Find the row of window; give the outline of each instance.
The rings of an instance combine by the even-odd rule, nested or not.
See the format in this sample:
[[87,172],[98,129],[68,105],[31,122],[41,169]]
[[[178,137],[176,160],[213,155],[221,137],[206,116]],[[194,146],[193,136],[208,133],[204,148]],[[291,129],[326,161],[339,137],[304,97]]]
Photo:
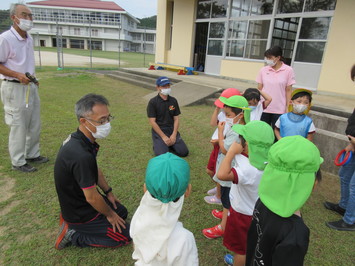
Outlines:
[[[266,49],[271,20],[252,20],[248,21],[238,21],[230,22],[228,30],[228,37],[225,38],[225,22],[210,23],[210,27],[208,47],[208,55],[223,55],[225,41],[227,41],[226,54],[227,57],[240,57],[252,59],[263,59],[263,54]],[[315,63],[320,63],[321,61],[327,38],[328,31],[331,19],[330,17],[320,17],[316,18],[302,18],[302,23],[298,39],[298,45],[295,60],[299,61]],[[284,51],[284,57],[291,59],[293,55],[297,34],[297,28],[301,18],[281,18],[275,20],[272,35],[272,45],[280,45]]]
[[93,12],[87,11],[81,11],[58,9],[50,9],[36,8],[32,8],[33,15],[35,20],[43,21],[47,21],[73,23],[88,23],[104,25],[119,25],[121,22],[121,15],[116,13]]
[[[276,14],[283,14],[307,12],[317,12],[322,11],[335,10],[336,0],[261,0],[199,0],[198,3],[197,19],[216,18],[230,17],[233,18],[246,16],[263,15],[271,15],[276,7]],[[227,14],[228,4],[230,7],[229,14]]]
[[[207,51],[207,55],[213,55],[231,57],[238,57],[252,59],[263,59],[267,45],[271,46],[278,45],[282,47],[284,51],[284,56],[287,63],[291,63],[292,59],[303,62],[316,63],[321,63],[331,21],[331,15],[323,10],[333,10],[337,0],[229,0],[202,0],[198,1],[197,18],[206,11],[212,19],[213,12],[227,15],[223,10],[227,10],[229,5],[231,11],[227,18],[222,19],[218,22],[214,19],[207,22],[209,27]],[[315,17],[304,16],[306,12],[318,10],[322,10],[314,13]],[[289,15],[279,15],[283,13],[301,12],[293,17]],[[199,20],[198,18],[197,23],[206,23],[206,20]],[[269,4],[271,9],[267,8],[267,13],[264,5]],[[268,17],[261,16],[268,13]]]
[[[64,29],[62,29],[64,28],[59,26],[58,29],[58,34],[61,35],[75,35],[80,36],[82,35],[89,36],[89,29],[85,29],[87,30],[78,27],[74,27],[72,30]],[[129,36],[132,36],[132,39],[135,40],[141,40],[149,42],[154,42],[155,40],[155,35],[153,34],[133,33],[128,33]],[[97,29],[91,29],[91,36],[94,37],[99,37],[99,30]]]

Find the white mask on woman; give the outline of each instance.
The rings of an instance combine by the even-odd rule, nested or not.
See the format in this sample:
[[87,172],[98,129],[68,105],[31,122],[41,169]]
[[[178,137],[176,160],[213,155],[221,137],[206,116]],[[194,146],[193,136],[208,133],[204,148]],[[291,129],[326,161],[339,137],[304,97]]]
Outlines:
[[264,60],[267,65],[272,67],[276,65],[276,61],[275,63],[274,60],[268,59],[266,59]]

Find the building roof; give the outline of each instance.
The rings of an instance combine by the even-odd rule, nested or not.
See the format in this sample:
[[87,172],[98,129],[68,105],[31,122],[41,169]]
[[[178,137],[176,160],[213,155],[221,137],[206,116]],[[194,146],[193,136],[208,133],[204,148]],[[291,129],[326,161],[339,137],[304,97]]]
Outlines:
[[125,11],[125,10],[114,2],[110,1],[92,0],[44,0],[46,1],[41,1],[27,2],[28,5],[33,5],[53,7],[67,7],[72,8],[91,9],[99,9],[103,10],[120,11]]

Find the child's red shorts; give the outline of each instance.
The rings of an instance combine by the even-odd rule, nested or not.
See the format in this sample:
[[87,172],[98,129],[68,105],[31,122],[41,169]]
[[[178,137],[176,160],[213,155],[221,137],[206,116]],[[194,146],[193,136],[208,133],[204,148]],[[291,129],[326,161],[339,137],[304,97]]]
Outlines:
[[247,233],[249,229],[252,220],[252,216],[245,215],[235,211],[232,207],[230,207],[225,230],[224,234],[223,243],[227,249],[240,255],[246,255],[247,239]]
[[210,155],[208,163],[207,168],[215,174],[216,168],[216,164],[219,151],[219,144],[213,144],[213,149]]

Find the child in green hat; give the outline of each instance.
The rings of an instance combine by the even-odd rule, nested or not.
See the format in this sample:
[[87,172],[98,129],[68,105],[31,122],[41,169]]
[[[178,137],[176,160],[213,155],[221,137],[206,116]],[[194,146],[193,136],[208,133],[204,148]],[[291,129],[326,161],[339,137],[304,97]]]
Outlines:
[[147,167],[144,189],[144,195],[131,221],[130,234],[134,243],[134,251],[131,257],[136,260],[135,265],[198,265],[198,256],[197,249],[194,237],[192,233],[184,228],[181,222],[178,221],[182,209],[184,198],[190,194],[191,186],[189,183],[190,177],[190,168],[187,162],[183,159],[171,153],[165,153],[150,160]]
[[309,240],[309,229],[304,223],[299,211],[301,207],[305,204],[311,193],[315,184],[321,179],[319,168],[323,160],[320,156],[319,150],[313,143],[301,136],[290,136],[281,139],[270,148],[268,155],[268,163],[265,169],[259,185],[259,199],[256,203],[253,215],[253,219],[248,232],[247,243],[246,265],[303,265],[304,258],[307,252]]
[[[247,234],[252,218],[255,203],[258,198],[258,186],[267,160],[267,156],[269,149],[274,142],[274,135],[271,126],[262,121],[254,120],[245,125],[233,125],[232,130],[239,134],[240,139],[240,143],[234,142],[228,151],[226,156],[222,162],[217,174],[219,179],[233,182],[229,195],[231,204],[228,215],[223,242],[227,248],[235,253],[234,260],[234,265],[245,265],[246,243]],[[224,261],[228,264],[232,264],[233,258],[231,255],[227,254]]]
[[[216,164],[216,173],[218,172],[219,167],[232,143],[239,140],[239,135],[231,129],[234,124],[247,124],[250,120],[250,108],[248,108],[248,101],[243,96],[235,95],[228,98],[220,97],[219,100],[224,104],[223,108],[226,116],[226,121],[218,123],[218,135],[219,151]],[[215,209],[212,211],[212,215],[217,219],[221,219],[221,223],[210,228],[203,229],[202,232],[205,237],[212,239],[223,236],[224,231],[227,218],[228,210],[230,207],[229,193],[231,185],[231,181],[225,181],[218,179],[217,174],[212,177],[214,181],[219,183],[221,187],[221,202],[223,206],[223,211],[219,211]],[[207,201],[206,196],[204,201]]]

